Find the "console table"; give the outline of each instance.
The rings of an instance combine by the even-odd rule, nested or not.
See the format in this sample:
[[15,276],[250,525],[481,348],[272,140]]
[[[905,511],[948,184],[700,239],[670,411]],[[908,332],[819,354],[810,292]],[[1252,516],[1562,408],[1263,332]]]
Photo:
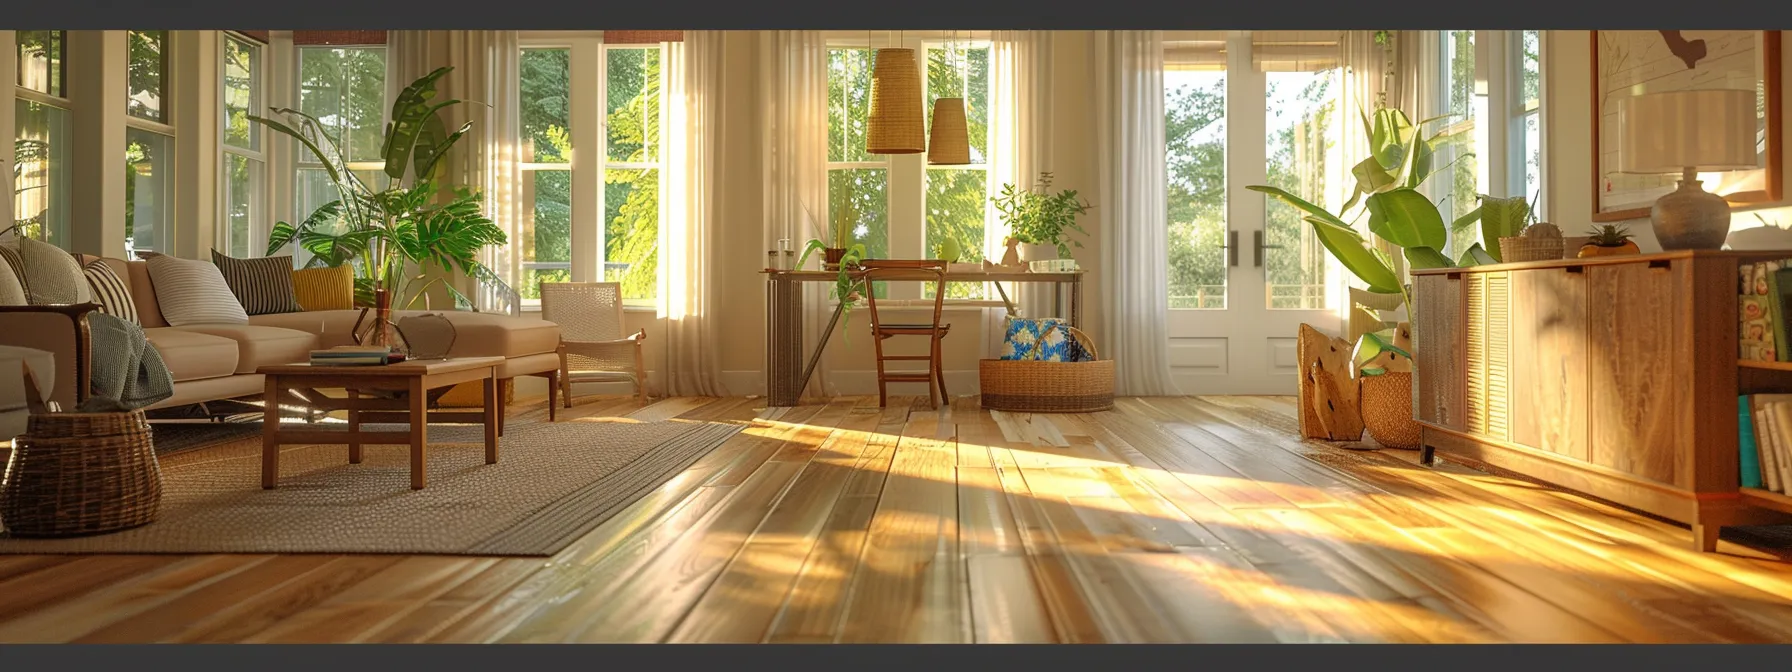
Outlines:
[[[846,305],[838,302],[813,351],[805,352],[803,345],[803,288],[810,283],[836,283],[839,273],[832,271],[795,271],[766,269],[767,309],[766,359],[768,403],[773,406],[796,406]],[[1002,283],[1044,283],[1054,286],[1054,313],[1068,313],[1067,318],[1073,326],[1081,326],[1083,271],[1048,273],[979,270],[975,271],[947,271],[946,282],[993,283],[1010,315],[1017,311]],[[917,271],[912,278],[903,277],[900,272],[885,270],[879,277],[894,281],[932,281],[933,274]]]
[[1415,416],[1422,426],[1423,462],[1439,452],[1500,468],[1691,526],[1697,548],[1714,551],[1720,527],[1792,521],[1792,497],[1739,487],[1738,395],[1792,390],[1792,363],[1738,361],[1739,263],[1792,257],[1792,252],[1675,251],[1666,253],[1414,271]]

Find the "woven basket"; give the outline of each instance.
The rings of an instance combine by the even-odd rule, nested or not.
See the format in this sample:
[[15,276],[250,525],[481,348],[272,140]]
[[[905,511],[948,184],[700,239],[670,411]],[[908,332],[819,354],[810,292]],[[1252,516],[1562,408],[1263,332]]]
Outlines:
[[1563,239],[1558,237],[1534,236],[1517,236],[1513,237],[1499,237],[1502,262],[1521,262],[1559,260],[1563,258],[1564,252]]
[[0,523],[14,537],[70,537],[117,531],[147,524],[157,517],[163,486],[152,442],[151,430],[141,410],[125,413],[43,413],[31,415],[26,434],[16,438],[0,490]]
[[1422,444],[1421,427],[1413,417],[1412,374],[1405,372],[1390,372],[1379,375],[1362,377],[1359,399],[1364,424],[1368,432],[1376,441],[1389,448],[1411,450],[1418,450]]
[[[981,359],[979,367],[982,408],[1014,412],[1063,413],[1093,412],[1113,409],[1115,374],[1113,360],[1101,360],[1092,340],[1075,328],[1054,324],[1052,329],[1062,328],[1097,358],[1092,362],[1057,362],[1032,359],[1019,360]],[[1038,340],[1029,356],[1035,356],[1052,330],[1048,329]]]

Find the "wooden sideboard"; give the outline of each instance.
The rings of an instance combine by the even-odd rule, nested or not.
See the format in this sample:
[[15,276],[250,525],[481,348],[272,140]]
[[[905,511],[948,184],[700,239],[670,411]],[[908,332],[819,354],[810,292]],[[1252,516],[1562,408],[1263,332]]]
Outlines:
[[1792,522],[1792,497],[1739,487],[1738,394],[1792,391],[1792,364],[1738,361],[1738,264],[1756,260],[1792,258],[1792,252],[1679,251],[1655,254],[1414,271],[1415,417],[1421,422],[1426,463],[1437,452],[1516,473],[1691,526],[1696,547],[1713,551],[1722,526]]

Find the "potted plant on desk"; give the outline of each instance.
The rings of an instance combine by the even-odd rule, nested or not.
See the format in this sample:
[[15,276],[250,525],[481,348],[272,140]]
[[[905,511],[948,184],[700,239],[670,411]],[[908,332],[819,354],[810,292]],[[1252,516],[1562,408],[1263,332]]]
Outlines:
[[1022,190],[1011,184],[1005,184],[1000,194],[991,199],[1002,220],[1010,229],[1009,246],[1018,244],[1020,261],[1027,262],[1071,257],[1070,246],[1082,247],[1081,243],[1070,239],[1070,232],[1087,235],[1076,218],[1086,212],[1093,206],[1080,198],[1075,190],[1051,191],[1053,173],[1043,172],[1034,188]]

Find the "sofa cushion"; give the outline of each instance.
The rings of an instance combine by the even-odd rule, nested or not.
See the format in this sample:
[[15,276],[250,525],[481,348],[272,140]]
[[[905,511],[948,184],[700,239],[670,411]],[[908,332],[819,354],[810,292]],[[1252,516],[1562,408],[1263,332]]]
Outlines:
[[235,373],[253,373],[262,365],[300,363],[308,361],[310,352],[317,348],[318,336],[305,331],[269,326],[247,325],[195,325],[179,328],[183,330],[231,339],[238,345],[238,358]]
[[91,301],[91,293],[80,265],[71,254],[51,244],[29,238],[17,238],[18,250],[22,263],[21,268],[29,303],[33,305],[49,305],[85,303]]
[[289,256],[240,259],[227,256],[214,249],[211,257],[229,288],[249,315],[296,312],[303,310],[296,300],[292,281],[293,259]]
[[[516,317],[501,314],[458,311],[394,311],[391,318],[395,322],[406,316],[433,313],[442,315],[455,326],[456,334],[451,356],[500,356],[512,358],[556,351],[560,338],[559,325],[536,318]],[[351,331],[361,314],[361,310],[339,310],[250,316],[250,324],[300,330],[319,335],[319,349],[354,344]]]
[[83,270],[91,290],[93,301],[100,305],[100,312],[116,317],[141,326],[133,299],[126,283],[104,260],[95,260],[84,264]]
[[303,311],[348,310],[354,308],[354,269],[349,266],[330,267],[294,270],[290,273],[295,297]]
[[355,344],[351,332],[362,311],[356,310],[330,310],[258,315],[248,317],[250,325],[282,328],[306,332],[317,337],[316,350]]
[[216,266],[209,262],[185,259],[158,254],[148,260],[153,286],[164,317],[174,327],[202,324],[247,324],[247,315]]
[[170,326],[162,314],[147,262],[139,260],[129,260],[106,258],[106,262],[122,279],[126,280],[136,307],[141,326],[147,328]]
[[4,246],[0,246],[0,306],[19,306],[28,305],[27,295],[17,270],[14,265],[17,258],[17,253]]
[[177,383],[232,375],[236,373],[239,356],[237,342],[228,338],[177,328],[163,327],[145,329],[145,336],[161,355],[173,378]]
[[[454,325],[456,334],[451,356],[471,357],[476,356],[500,356],[512,358],[557,351],[560,341],[560,326],[538,318],[516,317],[500,314],[457,311],[438,312]],[[403,316],[423,314],[427,311],[395,311],[393,315],[394,322]]]

